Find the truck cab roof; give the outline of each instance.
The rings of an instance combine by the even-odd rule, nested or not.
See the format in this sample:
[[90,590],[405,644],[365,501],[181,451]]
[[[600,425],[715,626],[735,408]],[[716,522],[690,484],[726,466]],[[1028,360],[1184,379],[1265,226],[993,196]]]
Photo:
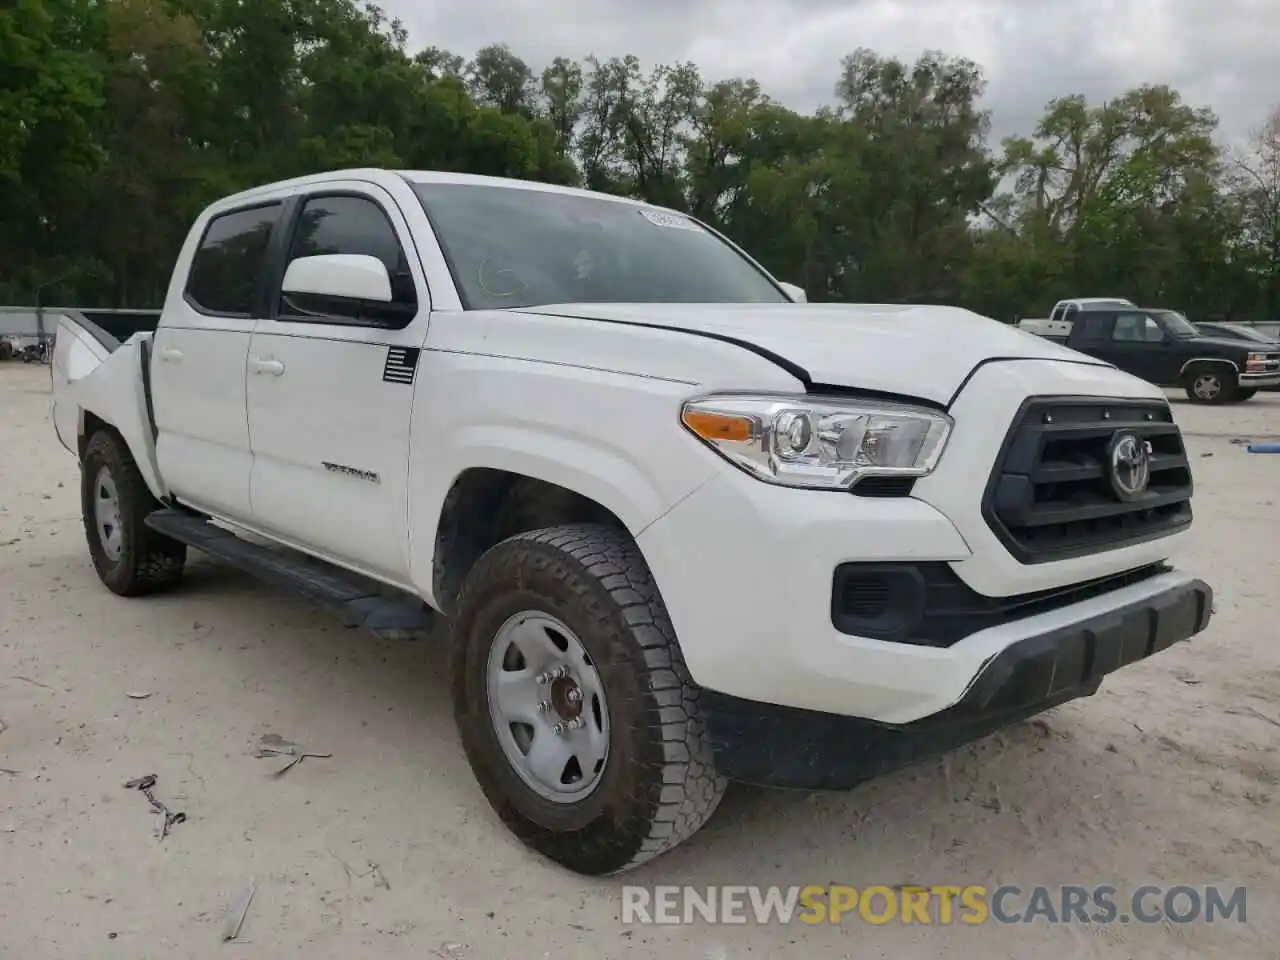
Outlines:
[[670,210],[647,202],[568,186],[511,178],[440,171],[375,168],[351,168],[306,175],[261,185],[221,198],[208,208],[207,213],[215,213],[229,207],[235,207],[294,189],[303,189],[334,181],[365,181],[385,188],[397,181],[407,181],[411,184],[446,183],[510,188],[604,200],[612,200],[622,204],[653,209]]

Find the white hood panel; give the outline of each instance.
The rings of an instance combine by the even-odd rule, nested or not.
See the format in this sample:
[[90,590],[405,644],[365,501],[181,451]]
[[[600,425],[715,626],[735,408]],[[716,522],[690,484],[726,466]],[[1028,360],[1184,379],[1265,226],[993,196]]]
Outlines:
[[743,342],[782,358],[805,371],[811,383],[912,396],[942,404],[948,404],[976,366],[993,359],[1055,360],[1103,366],[1107,364],[1027,332],[962,309],[950,307],[847,304],[709,305],[675,304],[568,304],[529,308],[520,312],[649,325],[693,331]]

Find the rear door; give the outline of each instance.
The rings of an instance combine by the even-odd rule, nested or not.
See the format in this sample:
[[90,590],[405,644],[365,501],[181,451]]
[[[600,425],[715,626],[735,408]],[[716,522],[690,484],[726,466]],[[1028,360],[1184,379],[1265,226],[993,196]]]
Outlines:
[[185,286],[171,289],[152,345],[151,386],[157,431],[156,452],[159,470],[173,493],[182,501],[216,515],[245,523],[251,516],[250,489],[251,455],[246,410],[246,360],[255,323],[265,308],[265,265],[270,238],[282,219],[283,203],[263,202],[215,214],[207,224],[187,272]]
[[[425,277],[413,249],[408,224],[391,194],[370,183],[333,184],[298,195],[283,263],[274,279],[268,313],[255,327],[249,351],[248,414],[253,461],[251,487],[255,527],[306,550],[400,584],[408,583],[407,492],[410,420],[419,357],[430,313]],[[391,273],[397,311],[376,319],[339,300],[282,296],[278,288],[288,263],[298,257],[323,254],[365,254],[379,257]]]
[[1067,341],[1067,346],[1077,351],[1110,363],[1114,363],[1110,343],[1114,320],[1114,315],[1099,311],[1087,311],[1078,314],[1072,325]]

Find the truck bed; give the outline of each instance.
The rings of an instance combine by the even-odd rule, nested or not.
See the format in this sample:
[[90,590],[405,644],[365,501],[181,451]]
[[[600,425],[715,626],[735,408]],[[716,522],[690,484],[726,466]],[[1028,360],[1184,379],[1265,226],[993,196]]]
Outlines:
[[121,343],[137,332],[155,332],[159,322],[161,311],[155,310],[80,309],[75,311],[62,311],[78,313],[82,317],[113,337]]
[[72,318],[97,338],[99,333],[107,334],[117,345],[138,332],[154,332],[160,320],[160,310],[139,310],[49,307],[39,310],[23,307],[0,307],[0,337],[8,337],[23,342],[34,341],[52,336],[58,327],[60,320],[65,317]]

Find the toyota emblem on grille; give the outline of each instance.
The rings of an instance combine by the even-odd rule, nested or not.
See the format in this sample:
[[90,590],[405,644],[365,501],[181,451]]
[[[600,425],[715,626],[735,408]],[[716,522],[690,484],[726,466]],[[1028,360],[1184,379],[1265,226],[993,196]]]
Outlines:
[[1122,501],[1138,500],[1146,491],[1150,480],[1150,453],[1148,443],[1133,433],[1122,431],[1115,434],[1109,446],[1109,476],[1112,488]]

